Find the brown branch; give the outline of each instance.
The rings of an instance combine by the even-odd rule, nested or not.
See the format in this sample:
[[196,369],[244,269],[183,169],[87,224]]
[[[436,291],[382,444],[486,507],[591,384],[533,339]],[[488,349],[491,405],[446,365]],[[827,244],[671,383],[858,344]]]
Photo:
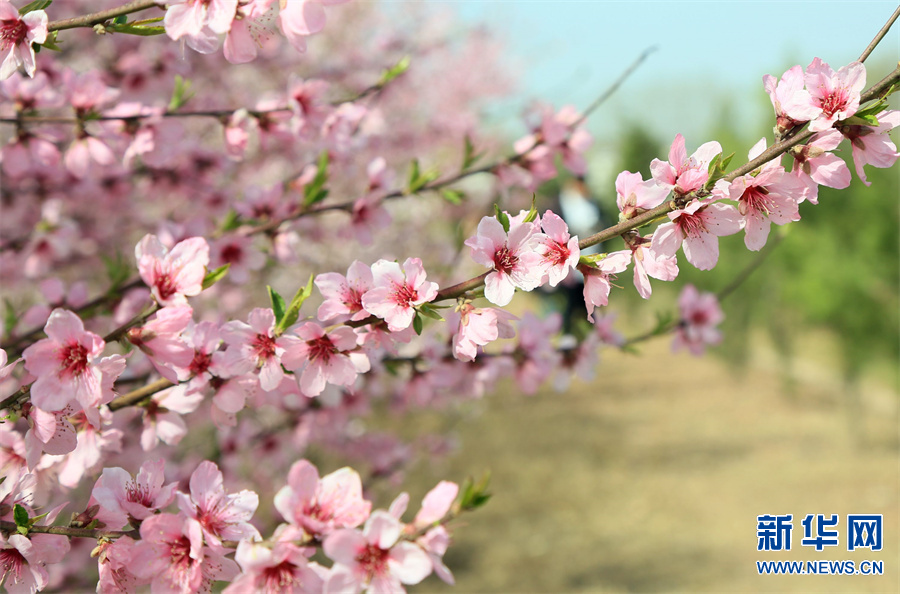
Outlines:
[[[128,536],[135,539],[141,539],[138,530],[120,531],[62,526],[46,526],[34,525],[29,528],[29,533],[50,534],[72,537],[91,538],[97,539],[102,538],[118,538],[124,536]],[[10,534],[17,534],[17,527],[14,522],[4,521],[0,521],[0,531]]]
[[155,0],[133,0],[133,1],[118,7],[78,17],[50,22],[48,26],[48,31],[55,31],[85,27],[91,27],[117,17],[149,9],[158,6]]
[[108,404],[109,410],[114,411],[131,406],[137,405],[154,394],[175,385],[164,377],[147,385],[129,392],[116,398]]
[[886,35],[897,18],[900,17],[900,6],[898,6],[886,23],[867,47],[861,55],[858,61],[863,63]]

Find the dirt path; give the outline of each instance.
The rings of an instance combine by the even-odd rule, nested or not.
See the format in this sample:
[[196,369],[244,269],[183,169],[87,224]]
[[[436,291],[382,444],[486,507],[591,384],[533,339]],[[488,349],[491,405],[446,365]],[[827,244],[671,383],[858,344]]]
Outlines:
[[[491,469],[494,499],[456,532],[456,542],[445,559],[459,581],[452,590],[432,577],[416,591],[455,592],[739,592],[825,591],[832,592],[900,592],[898,503],[900,499],[897,394],[885,389],[864,391],[863,443],[850,432],[840,390],[824,374],[797,383],[788,395],[763,356],[742,379],[712,356],[701,359],[668,353],[668,343],[648,344],[642,357],[606,351],[599,369],[603,387],[576,383],[565,395],[546,390],[533,397],[518,396],[509,388],[479,404],[483,411],[457,423],[460,451],[431,472],[424,469],[408,478],[422,490],[412,490],[413,505],[438,477],[459,478]],[[884,576],[759,576],[756,560],[829,560],[884,560]],[[788,552],[757,552],[756,516],[764,514],[794,514],[793,548]],[[846,551],[846,514],[884,514],[884,550]],[[803,517],[808,513],[840,514],[840,545],[821,552],[800,545]],[[421,426],[447,421],[425,416]]]

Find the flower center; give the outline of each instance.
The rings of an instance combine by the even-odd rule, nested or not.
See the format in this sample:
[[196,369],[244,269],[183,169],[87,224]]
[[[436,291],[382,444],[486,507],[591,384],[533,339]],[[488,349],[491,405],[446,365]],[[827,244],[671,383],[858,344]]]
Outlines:
[[73,342],[61,349],[59,354],[60,368],[60,376],[77,377],[81,375],[88,367],[87,349],[79,343]]
[[28,29],[24,21],[20,19],[14,20],[6,20],[0,21],[0,49],[6,50],[14,46],[19,45],[25,41]]
[[157,278],[155,285],[157,289],[160,299],[165,300],[169,299],[173,295],[177,293],[177,288],[175,283],[170,274],[166,273],[162,273]]
[[328,362],[332,356],[338,352],[331,340],[331,339],[326,336],[321,337],[307,342],[309,349],[309,357],[311,361],[320,360]]
[[760,212],[768,214],[770,211],[771,201],[768,196],[768,191],[764,188],[756,186],[746,188],[740,199],[740,210],[742,214],[747,214],[747,212]]
[[703,217],[700,213],[692,214],[688,214],[684,213],[679,216],[678,221],[680,228],[686,237],[698,237],[707,231],[703,221]]
[[257,334],[255,338],[251,341],[251,346],[259,360],[266,360],[274,356],[276,351],[276,345],[273,338],[264,334]]
[[221,252],[221,258],[224,263],[237,263],[241,261],[243,256],[243,251],[241,247],[237,245],[231,244],[223,248]]
[[553,241],[549,246],[549,250],[544,256],[546,260],[557,266],[566,264],[570,256],[570,252],[567,245]]
[[297,567],[287,561],[284,561],[277,566],[265,568],[262,573],[262,582],[266,586],[260,590],[275,593],[301,591],[303,584],[299,577],[294,572]]
[[387,571],[387,563],[389,556],[389,551],[372,544],[368,544],[364,550],[356,557],[356,560],[369,577],[380,575],[384,575]]
[[821,107],[823,111],[827,116],[831,117],[837,112],[842,110],[847,105],[848,95],[846,88],[839,88],[828,95],[821,101]]
[[[11,574],[12,578],[11,583],[15,584],[24,582],[24,571],[29,571],[26,569],[28,562],[17,549],[13,548],[0,549],[0,577]],[[10,585],[10,581],[7,581],[7,585]]]
[[146,485],[140,485],[133,480],[128,482],[126,489],[126,500],[130,502],[138,503],[146,507],[150,507],[153,502],[151,496],[149,487]]
[[510,274],[517,264],[519,259],[518,257],[509,251],[508,247],[504,246],[495,252],[493,260],[494,264],[496,270],[506,274]]
[[394,302],[400,305],[409,307],[411,303],[418,299],[417,291],[405,283],[403,285],[394,285],[393,298]]
[[212,355],[204,352],[196,351],[189,367],[190,372],[194,375],[199,375],[207,371],[211,363]]

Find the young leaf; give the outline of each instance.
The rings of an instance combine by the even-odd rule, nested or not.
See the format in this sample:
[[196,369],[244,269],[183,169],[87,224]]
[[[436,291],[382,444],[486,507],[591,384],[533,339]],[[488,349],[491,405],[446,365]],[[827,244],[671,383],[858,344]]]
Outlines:
[[226,214],[225,218],[220,225],[220,230],[223,232],[231,231],[238,228],[241,224],[241,217],[233,208]]
[[280,326],[284,318],[286,310],[286,304],[282,296],[270,286],[267,286],[268,293],[269,295],[276,321],[276,328]]
[[179,75],[176,75],[173,93],[167,108],[167,111],[171,112],[179,109],[185,105],[194,95],[191,91],[191,81],[183,78]]
[[52,0],[35,0],[32,2],[28,3],[19,9],[19,14],[22,15],[38,10],[43,10],[47,8],[52,2]]
[[529,211],[524,220],[525,223],[533,222],[537,220],[538,214],[535,203],[536,201],[536,197],[534,193],[533,193],[531,209]]
[[22,535],[27,535],[29,526],[29,516],[27,510],[20,504],[16,503],[14,506],[14,520],[18,530]]
[[306,286],[298,290],[287,307],[283,318],[276,326],[276,334],[280,334],[295,323],[299,318],[299,313],[302,306],[306,299],[310,297],[312,293],[313,281],[313,275],[311,275]]
[[205,290],[212,286],[224,277],[227,273],[230,267],[230,263],[227,263],[213,270],[207,272],[202,283],[202,290]]
[[421,335],[423,328],[423,321],[421,317],[418,312],[417,312],[413,320],[413,328],[417,335]]
[[327,151],[323,151],[320,155],[317,164],[316,174],[311,182],[304,187],[304,206],[310,206],[323,200],[328,196],[328,190],[324,188],[328,180],[328,173],[329,157]]
[[495,211],[495,216],[502,226],[505,232],[509,232],[510,227],[510,223],[508,215],[503,211],[500,210],[498,205],[495,203],[494,207]]
[[409,194],[414,194],[417,192],[429,183],[435,180],[439,175],[437,171],[431,170],[423,172],[421,171],[418,159],[413,159],[411,163],[407,192]]
[[441,193],[442,197],[446,200],[452,204],[457,205],[461,204],[465,198],[465,194],[461,191],[450,189],[444,189]]
[[117,33],[141,36],[153,36],[160,35],[165,33],[165,28],[162,26],[146,26],[126,24],[111,24],[105,27],[107,31]]
[[418,312],[427,317],[439,321],[444,321],[441,315],[430,305],[426,303],[418,307]]
[[410,63],[410,56],[404,56],[393,66],[383,71],[380,79],[378,85],[383,87],[399,76],[405,73],[409,69]]
[[469,135],[465,135],[464,156],[462,169],[466,170],[480,159],[485,154],[476,152],[475,148],[471,141]]
[[4,298],[4,308],[3,331],[3,335],[9,337],[17,324],[19,319],[12,304],[8,298]]

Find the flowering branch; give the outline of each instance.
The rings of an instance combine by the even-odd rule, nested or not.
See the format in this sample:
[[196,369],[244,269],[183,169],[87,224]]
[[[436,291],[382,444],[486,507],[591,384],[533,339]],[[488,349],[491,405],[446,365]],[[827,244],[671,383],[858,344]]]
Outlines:
[[155,0],[134,0],[122,6],[103,11],[73,18],[50,22],[47,28],[51,31],[63,30],[84,27],[89,28],[115,18],[159,6]]

